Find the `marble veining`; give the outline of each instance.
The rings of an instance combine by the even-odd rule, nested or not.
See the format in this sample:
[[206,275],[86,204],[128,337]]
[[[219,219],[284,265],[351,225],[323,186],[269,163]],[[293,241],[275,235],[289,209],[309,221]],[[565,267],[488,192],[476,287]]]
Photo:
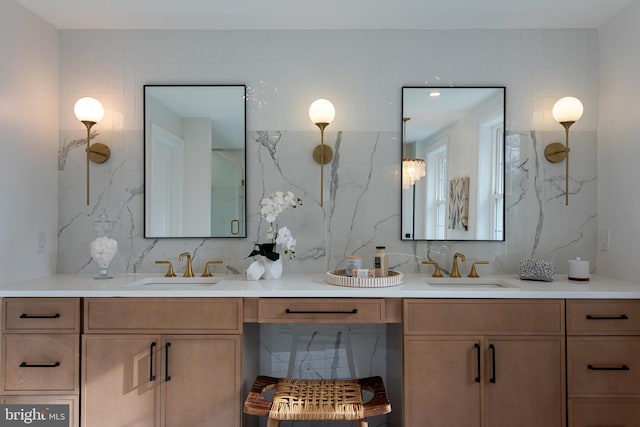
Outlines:
[[453,252],[463,252],[468,260],[460,266],[464,275],[473,260],[484,259],[491,261],[480,274],[516,273],[521,258],[533,256],[554,259],[558,273],[566,272],[566,261],[579,256],[595,265],[597,233],[597,133],[593,131],[572,131],[570,206],[565,207],[563,194],[564,164],[552,164],[544,161],[544,146],[550,142],[564,140],[564,131],[511,130],[506,133],[506,242],[413,242],[400,240],[400,133],[387,131],[345,131],[327,128],[324,142],[334,150],[334,160],[325,167],[325,207],[319,207],[319,167],[312,158],[312,150],[319,142],[319,131],[257,130],[247,132],[247,239],[143,239],[143,131],[102,131],[93,135],[110,146],[113,157],[103,165],[91,164],[91,206],[84,205],[84,150],[79,149],[83,140],[81,130],[60,131],[58,266],[59,273],[94,273],[97,267],[90,261],[88,246],[93,237],[91,224],[103,208],[116,223],[113,235],[121,249],[111,267],[112,273],[164,273],[164,267],[155,265],[155,259],[170,259],[179,275],[184,267],[177,260],[179,252],[193,253],[195,271],[200,274],[207,260],[220,259],[225,263],[215,267],[214,274],[243,273],[251,261],[247,256],[256,242],[264,241],[266,225],[259,215],[259,200],[275,190],[290,190],[303,199],[303,206],[278,217],[279,226],[286,225],[298,239],[296,258],[284,260],[284,274],[318,273],[343,266],[345,255],[361,255],[366,265],[371,264],[375,245],[387,245],[391,267],[406,273],[431,273],[431,267],[421,265],[420,260],[431,259],[439,262],[444,272],[449,272]]

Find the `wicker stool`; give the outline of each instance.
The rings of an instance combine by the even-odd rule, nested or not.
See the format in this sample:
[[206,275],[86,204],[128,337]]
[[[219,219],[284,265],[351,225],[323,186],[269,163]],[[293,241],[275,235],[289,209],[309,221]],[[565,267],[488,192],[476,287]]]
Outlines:
[[[244,406],[244,412],[248,414],[268,417],[267,427],[278,427],[281,420],[356,420],[358,427],[368,427],[367,417],[391,413],[391,409],[382,379],[378,376],[361,379],[345,380],[324,380],[284,379],[258,375],[246,399]],[[272,403],[264,398],[263,392],[276,388]],[[372,399],[367,402],[362,401],[362,390],[367,390],[373,393]]]

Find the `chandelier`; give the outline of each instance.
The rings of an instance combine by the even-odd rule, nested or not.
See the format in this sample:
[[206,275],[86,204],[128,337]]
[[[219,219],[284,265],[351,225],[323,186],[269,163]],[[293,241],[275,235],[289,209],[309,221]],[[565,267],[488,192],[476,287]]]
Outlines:
[[408,158],[406,155],[406,123],[411,119],[403,116],[403,150],[404,154],[402,162],[402,185],[403,189],[407,189],[414,185],[418,180],[425,176],[426,172],[425,162],[423,159],[415,158]]

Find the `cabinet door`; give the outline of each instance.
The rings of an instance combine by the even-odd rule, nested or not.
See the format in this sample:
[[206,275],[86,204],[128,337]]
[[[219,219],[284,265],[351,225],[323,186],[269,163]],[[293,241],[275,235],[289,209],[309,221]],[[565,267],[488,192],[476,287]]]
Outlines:
[[241,338],[237,335],[178,335],[163,337],[162,348],[162,367],[164,371],[162,375],[162,427],[201,426],[240,427],[241,403],[243,399],[241,392]]
[[481,355],[481,342],[480,338],[448,337],[435,338],[427,337],[406,337],[404,343],[404,426],[437,427],[464,426],[469,427],[480,426],[481,414],[481,376],[479,359]]
[[486,341],[486,368],[487,376],[485,384],[486,408],[486,426],[493,427],[544,427],[563,426],[565,422],[565,365],[564,338],[560,337],[489,337]]
[[144,336],[136,335],[83,335],[82,376],[83,380],[81,413],[83,426],[100,427],[125,426],[130,427],[156,427],[160,424],[157,415],[157,409],[159,402],[160,378],[159,359],[160,337],[151,335]]

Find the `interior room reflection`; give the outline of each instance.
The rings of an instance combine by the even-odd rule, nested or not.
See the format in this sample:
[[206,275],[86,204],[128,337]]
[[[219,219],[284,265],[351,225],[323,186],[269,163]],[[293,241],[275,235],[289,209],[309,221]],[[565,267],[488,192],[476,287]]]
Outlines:
[[246,107],[245,102],[246,88],[242,85],[218,86],[184,86],[146,85],[144,89],[145,115],[145,237],[246,237],[245,177],[246,161]]
[[505,112],[505,87],[403,87],[402,96],[403,158],[424,159],[426,170],[425,176],[402,188],[402,240],[479,240],[504,241],[504,213],[505,141],[504,134]]

